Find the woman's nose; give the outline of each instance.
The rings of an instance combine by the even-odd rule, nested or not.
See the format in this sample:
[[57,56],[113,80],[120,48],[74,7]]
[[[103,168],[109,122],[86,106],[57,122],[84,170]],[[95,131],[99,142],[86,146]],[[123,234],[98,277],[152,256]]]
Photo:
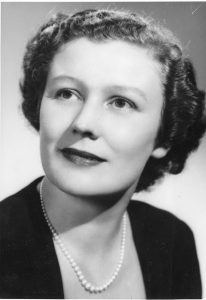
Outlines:
[[94,140],[98,138],[99,132],[99,123],[98,118],[99,114],[99,110],[94,104],[87,102],[89,103],[84,103],[82,107],[75,117],[72,124],[72,130],[74,134],[78,134],[84,137],[87,137]]

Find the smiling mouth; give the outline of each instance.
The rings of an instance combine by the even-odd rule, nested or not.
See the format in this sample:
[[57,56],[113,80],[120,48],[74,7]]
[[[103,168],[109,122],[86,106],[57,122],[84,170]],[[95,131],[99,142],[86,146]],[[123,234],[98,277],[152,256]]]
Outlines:
[[71,162],[76,165],[81,166],[94,166],[101,163],[106,161],[106,160],[102,158],[91,153],[85,151],[81,151],[73,148],[63,148],[61,151],[64,157]]

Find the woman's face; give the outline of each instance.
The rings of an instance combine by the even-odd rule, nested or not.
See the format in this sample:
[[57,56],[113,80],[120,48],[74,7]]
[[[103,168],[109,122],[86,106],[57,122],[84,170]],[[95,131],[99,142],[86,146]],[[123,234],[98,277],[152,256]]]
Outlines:
[[41,157],[45,172],[50,181],[66,193],[81,196],[97,196],[126,191],[136,185],[143,169],[149,157],[155,155],[154,144],[160,123],[163,100],[163,88],[161,82],[161,68],[158,62],[154,60],[147,50],[123,41],[114,41],[94,42],[84,38],[80,38],[64,45],[55,56],[52,62],[41,104],[40,118]]

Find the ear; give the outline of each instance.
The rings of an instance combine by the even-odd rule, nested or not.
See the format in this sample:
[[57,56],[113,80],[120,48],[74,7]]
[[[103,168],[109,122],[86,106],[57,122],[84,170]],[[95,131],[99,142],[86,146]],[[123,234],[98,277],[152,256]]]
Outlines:
[[164,147],[159,147],[155,149],[154,149],[151,155],[153,157],[158,159],[163,158],[167,154],[169,149],[163,148]]

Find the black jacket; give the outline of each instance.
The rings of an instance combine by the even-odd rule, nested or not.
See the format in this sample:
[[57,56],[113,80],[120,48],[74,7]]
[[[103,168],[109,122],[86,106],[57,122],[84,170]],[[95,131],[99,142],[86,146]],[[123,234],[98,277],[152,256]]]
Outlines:
[[[52,239],[52,236],[45,221],[41,211],[39,195],[36,189],[36,185],[41,180],[39,178],[18,193],[4,200],[0,204],[0,298],[64,298],[62,280],[59,266]],[[178,298],[201,298],[201,284],[199,267],[193,235],[187,225],[168,212],[153,207],[147,204],[136,201],[131,201],[128,208],[134,239],[142,270],[147,298],[157,298],[161,299]]]

